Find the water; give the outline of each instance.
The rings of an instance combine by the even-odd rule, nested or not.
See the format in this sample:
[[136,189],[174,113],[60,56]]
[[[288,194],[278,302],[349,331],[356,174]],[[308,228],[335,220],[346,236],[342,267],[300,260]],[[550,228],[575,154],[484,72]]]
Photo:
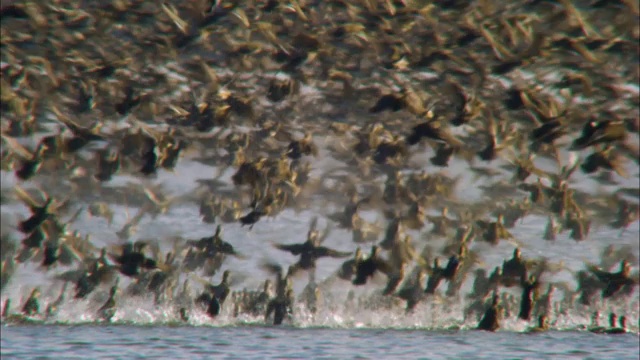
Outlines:
[[610,336],[587,333],[554,331],[534,334],[521,334],[509,332],[488,333],[475,331],[440,331],[312,328],[304,329],[286,327],[280,328],[257,326],[211,327],[126,326],[10,326],[2,328],[2,359],[34,358],[41,359],[132,359],[155,358],[188,359],[210,358],[223,359],[301,359],[305,358],[322,359],[458,359],[462,358],[493,359],[638,359],[638,336],[634,334]]
[[[384,286],[385,278],[374,279],[368,286],[356,288],[346,282],[325,282],[343,261],[331,258],[318,260],[317,276],[324,298],[315,315],[299,303],[295,306],[293,322],[281,327],[266,326],[263,317],[233,316],[232,306],[226,304],[220,316],[213,320],[197,308],[189,309],[189,322],[181,323],[175,304],[156,305],[150,297],[120,297],[113,321],[105,324],[97,319],[97,311],[106,298],[109,285],[104,285],[86,300],[72,301],[72,288],[54,316],[29,323],[2,322],[1,347],[2,359],[170,358],[174,359],[215,358],[307,358],[407,359],[426,358],[634,359],[640,356],[638,338],[640,309],[637,289],[630,298],[617,302],[599,302],[587,309],[570,309],[567,313],[552,312],[550,332],[526,334],[532,323],[517,320],[512,312],[497,333],[472,331],[478,320],[464,318],[462,314],[469,302],[438,298],[420,305],[408,316],[399,305],[373,309],[357,304],[357,300],[367,299]],[[307,209],[300,211],[286,210],[272,218],[263,218],[251,231],[236,224],[224,224],[222,237],[244,255],[245,259],[227,258],[222,269],[232,269],[236,281],[232,289],[257,289],[268,275],[258,267],[263,260],[275,261],[285,267],[295,262],[297,258],[271,247],[272,242],[289,244],[303,242],[312,217],[319,216],[321,229],[329,222],[326,215],[341,209],[325,200],[345,196],[334,191],[338,181],[328,179],[330,173],[346,164],[328,157],[327,143],[334,139],[326,134],[326,120],[351,122],[358,111],[337,116],[323,97],[322,89],[304,85],[293,102],[270,103],[256,84],[272,76],[282,77],[272,71],[238,73],[218,66],[215,71],[224,78],[239,74],[238,82],[256,88],[246,94],[256,97],[255,107],[298,131],[302,129],[314,132],[320,155],[313,163],[311,178],[321,180],[322,185]],[[512,229],[516,242],[501,241],[496,247],[476,240],[469,249],[480,255],[481,267],[490,270],[511,256],[514,246],[519,246],[526,259],[545,257],[551,262],[564,264],[564,270],[544,278],[544,283],[551,282],[575,289],[574,272],[584,269],[584,262],[599,263],[600,252],[606,245],[629,246],[635,258],[639,257],[637,221],[622,234],[595,218],[589,237],[580,243],[571,240],[566,230],[553,243],[542,240],[546,219],[546,214],[532,213],[524,218]],[[196,203],[181,201],[155,220],[145,216],[131,240],[156,239],[163,253],[172,249],[172,238],[195,239],[212,235],[213,225],[202,224]],[[34,286],[42,287],[41,311],[58,296],[62,284],[53,277],[71,268],[57,267],[46,273],[35,261],[20,265],[0,297],[0,301],[12,300],[11,312],[16,312]],[[168,195],[198,200],[197,179],[211,179],[217,172],[216,168],[195,163],[187,156],[180,160],[174,173],[161,171],[156,179],[150,180],[129,176],[118,176],[104,186],[112,187],[129,183],[162,184]],[[431,166],[428,159],[434,151],[413,147],[407,168],[432,173],[442,171],[451,177],[462,176],[455,193],[461,202],[490,201],[477,186],[510,179],[508,172],[490,179],[473,180],[467,163],[454,159],[446,170]],[[121,242],[115,234],[137,210],[139,203],[112,204],[115,215],[112,227],[103,219],[91,218],[84,212],[69,228],[90,236],[95,247],[113,247]],[[619,187],[638,187],[638,164],[630,161],[628,167],[629,179],[614,176],[618,186],[603,186],[578,170],[571,178],[571,187],[594,194],[602,191],[613,192]],[[623,335],[598,335],[585,331],[592,311],[601,311],[601,324],[610,311],[627,316],[630,333]],[[164,59],[162,64],[152,64],[178,84],[158,100],[173,103],[181,93],[190,93],[194,79],[181,72],[181,63]],[[17,221],[29,215],[23,204],[2,204],[2,232],[12,231]],[[420,231],[409,231],[418,250],[427,244],[437,252],[445,245],[445,239],[429,235],[430,224]],[[355,250],[350,232],[335,228],[324,245],[343,251]],[[23,185],[59,193],[66,180],[41,174]],[[440,75],[433,72],[396,72],[402,81],[433,79]],[[613,84],[622,94],[621,99],[635,99],[638,94],[637,81],[627,84]],[[387,83],[388,72],[372,72],[371,79],[355,82],[356,87],[372,82]],[[2,191],[9,193],[16,182],[12,173],[1,172]],[[556,164],[537,157],[536,166],[549,171],[558,171]],[[304,276],[295,280],[295,293],[299,295],[308,281]],[[370,211],[360,214],[369,221],[382,220],[381,213]],[[554,68],[546,82],[557,82],[564,71]],[[519,75],[531,82],[537,82],[531,71],[519,71]],[[455,135],[468,134],[467,125],[450,129]],[[576,136],[572,134],[556,141],[563,148]],[[591,100],[576,95],[574,106],[589,104]],[[462,287],[462,294],[468,293],[473,279],[470,275]],[[229,183],[234,169],[228,169],[219,180]],[[371,123],[372,115],[364,111],[360,124]],[[279,111],[275,108],[305,109],[298,114]],[[124,125],[129,118],[117,119],[109,114],[106,119]],[[120,286],[125,290],[132,282],[123,275]],[[356,302],[347,302],[347,292],[354,289]],[[491,163],[492,169],[507,164],[502,158]],[[40,135],[20,141],[33,146]],[[243,124],[235,127],[234,131],[256,130]],[[196,281],[192,281],[195,294],[203,287]],[[510,295],[519,296],[519,289],[505,289]],[[563,299],[560,290],[552,300],[557,303]],[[87,206],[85,202],[74,198],[76,207]],[[505,87],[513,84],[511,80],[499,78]],[[638,136],[631,134],[629,142],[638,144]],[[591,153],[585,150],[574,155],[585,157]],[[524,193],[505,198],[524,199]],[[218,274],[208,281],[216,283],[221,279]],[[381,187],[385,178],[379,177],[375,182]],[[563,165],[570,155],[563,151]],[[187,53],[182,60],[190,60],[193,54]],[[637,261],[632,272],[639,271]],[[348,167],[342,172],[354,173]]]

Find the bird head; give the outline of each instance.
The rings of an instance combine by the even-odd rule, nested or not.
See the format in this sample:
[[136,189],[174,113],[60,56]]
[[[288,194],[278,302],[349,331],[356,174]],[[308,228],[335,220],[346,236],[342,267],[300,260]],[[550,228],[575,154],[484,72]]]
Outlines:
[[627,276],[630,274],[631,268],[631,267],[628,261],[624,260],[620,263],[620,270],[623,276]]

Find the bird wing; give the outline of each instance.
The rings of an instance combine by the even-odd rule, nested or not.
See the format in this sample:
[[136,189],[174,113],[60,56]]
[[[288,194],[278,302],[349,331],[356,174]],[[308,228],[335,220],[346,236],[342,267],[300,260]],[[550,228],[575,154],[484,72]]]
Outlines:
[[57,120],[66,126],[74,135],[79,136],[89,131],[82,128],[65,115],[61,113],[61,112],[57,107],[52,105],[51,109],[57,118]]
[[[85,272],[85,269],[81,267],[82,268],[69,270],[55,276],[54,278],[57,280],[66,281],[64,282],[70,281],[75,283],[76,282],[80,279]],[[83,262],[81,266],[85,265],[84,264]]]
[[160,132],[154,129],[150,126],[138,120],[130,120],[132,124],[132,125],[136,126],[144,132],[148,136],[152,138],[156,143],[160,142],[161,138],[161,136]]
[[264,261],[260,266],[261,269],[275,275],[280,274],[282,274],[283,270],[282,266],[276,263],[272,262]]
[[490,223],[486,221],[482,220],[477,220],[475,224],[483,230],[485,230],[489,228]]
[[32,152],[28,150],[23,146],[15,139],[9,136],[2,134],[1,137],[5,142],[8,147],[12,150],[12,152],[16,154],[25,160],[30,160],[33,156]]
[[587,264],[587,266],[588,270],[596,276],[600,281],[607,283],[612,275],[608,272],[601,270],[598,266],[591,264]]
[[343,252],[332,249],[322,246],[316,248],[316,255],[320,257],[328,257],[341,258],[348,257],[352,255],[352,252]]
[[148,187],[145,186],[143,190],[144,193],[147,198],[151,201],[157,205],[162,205],[165,199],[163,195],[159,193],[154,192],[153,190]]
[[327,226],[321,236],[320,235],[319,243],[323,243],[327,238],[331,232],[332,231],[332,227],[331,224],[327,224]]
[[113,261],[118,264],[121,264],[121,257],[120,255],[116,255],[112,253],[107,253],[108,258],[109,258]]
[[376,258],[375,260],[375,264],[378,270],[384,273],[389,276],[389,275],[393,274],[394,270],[390,263],[386,260],[381,258]]
[[221,250],[224,252],[234,256],[240,259],[246,259],[247,257],[237,252],[233,246],[229,243],[225,241],[222,241]]
[[230,276],[228,282],[229,287],[233,287],[239,285],[245,281],[249,277],[247,274],[235,271],[232,271]]
[[212,291],[213,292],[216,286],[199,276],[193,273],[190,273],[191,277],[206,288],[208,291]]
[[15,191],[18,198],[33,211],[37,208],[41,207],[42,203],[37,201],[21,187],[19,186],[15,186]]
[[78,252],[71,246],[68,244],[64,243],[60,245],[59,258],[60,263],[67,265],[71,265],[75,261],[82,261],[82,255]]
[[299,255],[303,252],[304,248],[304,244],[293,244],[289,245],[279,244],[274,244],[274,246],[278,249],[292,253],[294,255]]
[[316,230],[317,228],[318,217],[316,216],[312,218],[309,229],[309,233],[310,233]]

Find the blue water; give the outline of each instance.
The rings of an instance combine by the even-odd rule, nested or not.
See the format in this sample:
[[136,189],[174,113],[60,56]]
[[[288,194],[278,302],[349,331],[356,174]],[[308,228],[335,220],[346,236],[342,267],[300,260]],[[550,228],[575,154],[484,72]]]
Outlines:
[[479,331],[446,331],[310,328],[306,329],[253,326],[228,327],[106,326],[6,326],[2,328],[2,359],[187,359],[428,359],[637,359],[639,355],[638,336],[634,334],[620,335],[599,335],[581,332],[566,332],[552,331],[544,333],[524,334],[509,332],[488,333]]

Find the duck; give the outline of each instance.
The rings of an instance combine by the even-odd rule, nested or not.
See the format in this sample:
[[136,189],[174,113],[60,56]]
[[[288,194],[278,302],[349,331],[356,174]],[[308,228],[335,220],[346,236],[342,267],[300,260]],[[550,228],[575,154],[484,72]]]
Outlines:
[[24,304],[22,308],[22,312],[24,315],[31,316],[39,314],[40,309],[40,305],[39,300],[41,294],[40,290],[37,286],[31,292],[29,297]]
[[405,310],[408,313],[412,312],[418,304],[424,297],[424,292],[421,285],[425,283],[427,273],[424,268],[418,267],[413,276],[408,278],[396,294],[400,298],[406,301],[406,305]]
[[626,327],[626,317],[622,315],[619,319],[619,327],[615,326],[616,315],[613,313],[611,313],[610,318],[610,328],[605,330],[604,333],[607,334],[624,334],[628,332],[627,328]]
[[613,273],[604,271],[593,265],[588,267],[592,274],[594,274],[605,286],[602,292],[602,298],[610,298],[617,294],[624,286],[634,286],[637,284],[637,280],[633,279],[630,275],[631,267],[628,261],[622,260],[620,263],[620,271]]
[[613,120],[598,120],[592,119],[583,126],[580,137],[574,140],[574,141],[569,149],[573,151],[584,149],[591,146],[599,144],[607,144],[625,140],[627,136],[627,131],[623,121]]
[[512,286],[521,282],[522,279],[526,278],[527,270],[525,261],[522,257],[520,248],[515,248],[511,259],[503,262],[502,269],[502,283],[506,286]]
[[535,276],[531,275],[528,280],[522,282],[522,286],[523,288],[520,305],[520,311],[518,317],[523,320],[529,320],[531,316],[532,311],[534,302],[535,301],[533,292],[538,289],[539,283]]
[[133,277],[139,275],[141,268],[150,270],[158,267],[156,261],[146,257],[142,251],[147,244],[143,242],[136,242],[135,244],[128,242],[122,246],[122,250],[121,255],[113,256],[115,255],[110,254],[112,260],[119,264],[119,269],[122,274]]
[[528,332],[533,333],[543,332],[548,330],[549,326],[547,318],[545,315],[540,315],[538,318],[538,322],[537,326],[534,327],[529,329]]
[[362,285],[366,284],[367,280],[373,276],[378,271],[388,275],[392,273],[391,267],[385,260],[380,257],[379,250],[379,246],[373,245],[371,249],[371,252],[368,258],[358,261],[356,267],[356,275],[352,282],[355,285]]
[[500,302],[500,297],[498,293],[494,293],[490,307],[486,310],[477,327],[478,330],[482,330],[494,332],[500,328],[501,315]]
[[197,298],[196,302],[206,306],[206,313],[213,318],[217,317],[221,311],[225,301],[230,293],[230,278],[231,272],[228,270],[224,270],[221,282],[217,285],[213,285],[209,283],[205,282],[205,291]]
[[118,276],[114,285],[110,288],[109,297],[105,303],[100,307],[98,311],[98,315],[102,320],[106,322],[110,322],[114,316],[116,311],[116,305],[117,305],[115,297],[118,290],[119,278]]

